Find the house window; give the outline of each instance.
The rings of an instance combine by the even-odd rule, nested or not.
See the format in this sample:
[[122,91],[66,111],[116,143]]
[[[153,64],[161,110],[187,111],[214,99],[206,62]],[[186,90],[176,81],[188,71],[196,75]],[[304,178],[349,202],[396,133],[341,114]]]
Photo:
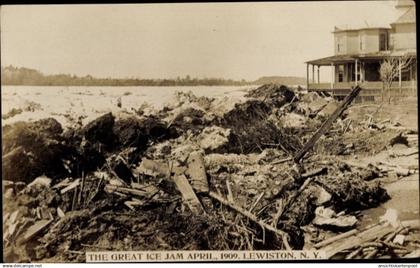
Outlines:
[[343,51],[342,37],[336,39],[337,49],[337,53],[339,53]]
[[366,49],[366,43],[367,45],[366,38],[366,34],[362,33],[360,33],[359,36],[359,50],[360,52],[364,52]]
[[338,65],[338,82],[343,82],[344,78],[344,65]]
[[364,51],[365,50],[365,46],[364,39],[362,36],[359,36],[359,49],[360,51]]
[[386,33],[381,33],[379,37],[379,49],[380,51],[384,51],[387,50],[387,45],[388,47],[387,41],[387,37]]

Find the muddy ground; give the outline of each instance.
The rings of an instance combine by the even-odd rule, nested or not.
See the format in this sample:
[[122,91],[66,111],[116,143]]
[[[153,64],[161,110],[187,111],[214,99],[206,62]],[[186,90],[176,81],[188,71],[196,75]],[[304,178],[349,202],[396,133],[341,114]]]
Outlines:
[[[418,181],[417,127],[407,118],[412,117],[413,105],[410,101],[381,106],[356,104],[342,114],[327,134],[323,136],[298,165],[289,160],[310,138],[340,104],[330,98],[279,85],[265,85],[247,93],[244,99],[232,105],[228,100],[195,96],[191,93],[178,93],[174,102],[151,114],[142,112],[141,107],[131,112],[107,113],[87,123],[64,128],[53,118],[27,122],[18,122],[2,126],[2,169],[4,201],[3,214],[4,255],[7,262],[84,262],[86,251],[105,250],[222,250],[303,249],[341,233],[366,226],[371,211],[371,222],[380,221],[373,208],[385,207],[404,194],[387,187],[407,178]],[[394,254],[381,249],[373,257],[405,257],[418,251],[419,245],[416,241],[400,245],[406,250]],[[189,199],[179,182],[181,176],[192,188],[196,199]],[[238,212],[234,207],[246,210],[258,219],[259,224]],[[268,225],[284,233],[284,238],[268,230],[261,223]],[[363,258],[373,253],[363,250],[355,258]],[[214,195],[224,198],[229,205],[222,204]],[[193,159],[201,159],[200,171]],[[418,236],[417,230],[412,230],[408,235]],[[396,202],[394,209],[404,212]],[[399,106],[404,107],[404,112],[392,107]],[[408,218],[416,217],[416,210]]]

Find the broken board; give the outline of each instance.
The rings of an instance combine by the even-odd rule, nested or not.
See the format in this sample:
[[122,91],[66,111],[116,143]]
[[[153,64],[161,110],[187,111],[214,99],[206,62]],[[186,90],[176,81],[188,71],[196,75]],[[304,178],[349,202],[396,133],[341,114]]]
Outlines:
[[192,187],[199,193],[205,193],[209,191],[209,187],[207,179],[207,177],[205,169],[204,159],[202,154],[198,152],[193,152],[189,155],[188,162],[188,175],[190,176],[191,180]]
[[47,227],[53,220],[51,219],[49,220],[42,220],[38,221],[33,225],[30,227],[29,227],[24,236],[24,241],[27,241],[31,239]]
[[204,214],[205,212],[199,200],[190,184],[187,179],[185,175],[181,174],[173,176],[173,179],[184,200],[190,209],[194,214]]

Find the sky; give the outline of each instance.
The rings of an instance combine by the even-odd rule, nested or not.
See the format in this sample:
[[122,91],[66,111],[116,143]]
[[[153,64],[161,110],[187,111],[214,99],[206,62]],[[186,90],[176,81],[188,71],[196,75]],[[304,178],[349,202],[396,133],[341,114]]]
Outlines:
[[[321,1],[315,2],[204,3],[99,5],[71,5],[1,6],[1,66],[12,65],[37,69],[46,74],[66,73],[82,76],[89,74],[96,77],[176,78],[188,76],[201,78],[208,77],[254,80],[262,76],[280,75],[306,77],[306,61],[333,55],[333,30],[335,25],[367,24],[371,26],[382,25],[387,26],[398,16],[394,1]],[[329,71],[324,71],[321,67],[321,80],[330,76]]]

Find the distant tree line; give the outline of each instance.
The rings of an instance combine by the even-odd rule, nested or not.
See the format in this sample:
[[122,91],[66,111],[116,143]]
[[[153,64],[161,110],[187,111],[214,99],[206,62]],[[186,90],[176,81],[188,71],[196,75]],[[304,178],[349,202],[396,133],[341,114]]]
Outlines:
[[67,74],[45,75],[37,70],[23,67],[19,67],[9,66],[5,67],[1,66],[1,85],[21,85],[44,86],[202,86],[235,86],[250,85],[254,83],[243,80],[237,81],[231,79],[211,78],[204,78],[200,79],[196,78],[191,78],[188,74],[185,78],[169,79],[148,79],[126,78],[122,79],[108,78],[95,78],[90,75],[87,75],[83,77]]

